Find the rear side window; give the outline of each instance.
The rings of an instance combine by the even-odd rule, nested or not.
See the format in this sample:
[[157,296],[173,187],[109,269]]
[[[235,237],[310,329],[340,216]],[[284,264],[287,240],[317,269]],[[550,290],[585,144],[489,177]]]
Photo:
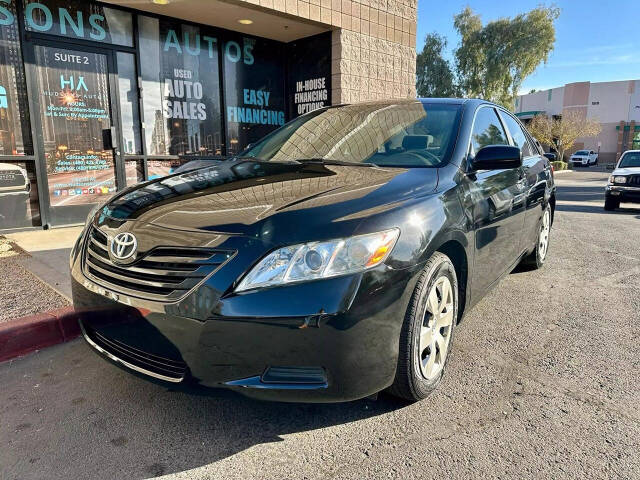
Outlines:
[[497,115],[493,108],[484,107],[479,109],[476,115],[473,128],[471,144],[473,155],[482,148],[489,145],[508,145],[507,136]]
[[535,150],[530,143],[520,124],[512,117],[506,113],[502,113],[502,116],[514,142],[515,146],[517,146],[521,149],[523,157],[528,157],[536,154]]

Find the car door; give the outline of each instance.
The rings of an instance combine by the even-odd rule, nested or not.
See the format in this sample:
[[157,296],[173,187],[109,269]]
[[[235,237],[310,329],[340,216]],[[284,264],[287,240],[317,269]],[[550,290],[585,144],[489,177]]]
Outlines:
[[[512,266],[519,254],[524,218],[525,205],[523,191],[523,173],[521,168],[478,171],[469,175],[470,184],[469,192],[473,206],[472,218],[475,237],[475,247],[476,251],[474,263],[473,285],[474,295],[481,295]],[[505,129],[494,107],[490,106],[482,106],[476,111],[469,148],[469,154],[472,158],[480,148],[490,145],[510,144]]]
[[550,175],[550,167],[548,162],[538,149],[534,147],[529,135],[519,121],[506,111],[500,109],[500,114],[506,126],[511,140],[511,144],[520,148],[523,156],[524,189],[525,201],[525,216],[521,247],[520,252],[530,249],[538,235],[538,227],[542,214],[547,182]]

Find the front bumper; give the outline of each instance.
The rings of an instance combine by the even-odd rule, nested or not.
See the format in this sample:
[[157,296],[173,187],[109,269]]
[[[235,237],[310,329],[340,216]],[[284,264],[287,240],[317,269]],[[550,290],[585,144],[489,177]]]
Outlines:
[[84,276],[80,264],[80,254],[71,262],[73,298],[86,339],[94,349],[120,366],[175,386],[226,387],[261,399],[316,402],[343,401],[366,397],[387,387],[393,382],[397,363],[399,334],[416,277],[415,270],[395,270],[383,265],[366,273],[238,294],[217,291],[209,280],[179,302],[164,304],[129,298],[107,291]]
[[619,186],[615,185],[607,185],[605,192],[605,196],[618,199],[622,202],[633,203],[640,203],[640,187]]

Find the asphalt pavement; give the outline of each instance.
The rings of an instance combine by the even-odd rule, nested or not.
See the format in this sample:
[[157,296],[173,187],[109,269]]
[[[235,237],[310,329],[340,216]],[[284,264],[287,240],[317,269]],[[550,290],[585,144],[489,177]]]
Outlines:
[[297,405],[257,402],[222,390],[203,397],[176,392],[129,374],[99,358],[79,339],[0,365],[0,479],[137,479],[163,475],[183,479],[475,478],[640,478],[640,356],[638,350],[640,335],[640,206],[626,205],[618,212],[605,212],[602,207],[607,172],[588,170],[558,174],[559,197],[548,262],[541,271],[515,271],[467,315],[457,332],[446,377],[434,395],[412,406],[383,395],[378,399],[331,405]]

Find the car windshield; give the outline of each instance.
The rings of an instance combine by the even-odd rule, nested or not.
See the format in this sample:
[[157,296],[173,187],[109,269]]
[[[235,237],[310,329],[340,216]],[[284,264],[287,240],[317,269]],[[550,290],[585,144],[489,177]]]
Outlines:
[[447,163],[456,140],[460,118],[460,105],[450,104],[424,104],[419,101],[400,101],[396,103],[379,102],[342,106],[319,110],[293,120],[238,155],[268,161],[303,161],[308,160],[332,162],[344,162],[392,167],[438,167]]
[[635,152],[631,153],[626,153],[622,158],[619,163],[618,168],[625,168],[640,167],[640,152]]
[[589,151],[584,150],[580,150],[576,152],[575,155],[589,155]]

